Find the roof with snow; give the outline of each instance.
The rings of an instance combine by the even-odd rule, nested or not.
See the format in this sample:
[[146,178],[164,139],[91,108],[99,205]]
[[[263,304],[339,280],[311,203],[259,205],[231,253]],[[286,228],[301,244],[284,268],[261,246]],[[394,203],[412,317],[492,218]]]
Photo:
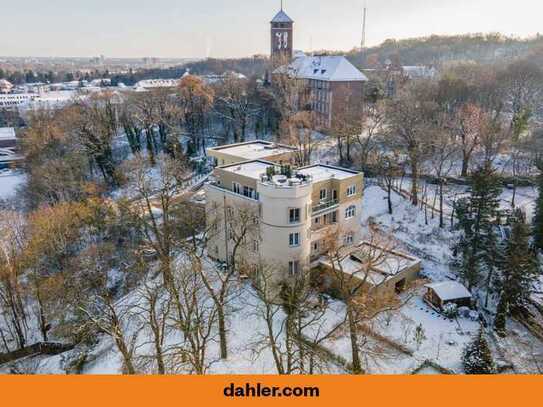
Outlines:
[[227,172],[229,172],[253,179],[260,179],[261,176],[265,174],[268,167],[273,167],[274,163],[262,160],[253,160],[219,167],[217,167]]
[[15,140],[16,138],[16,136],[15,129],[10,127],[1,127],[0,130],[0,140]]
[[425,285],[426,288],[433,290],[436,295],[443,301],[448,301],[461,299],[468,298],[472,298],[471,294],[465,286],[455,281],[445,281],[443,282],[433,283]]
[[[341,266],[334,260],[334,266],[339,269],[342,273],[349,274],[359,279],[363,280],[368,284],[375,286],[382,284],[392,277],[404,272],[416,265],[420,264],[421,260],[417,258],[398,251],[393,250],[365,241],[363,241],[355,247],[348,250],[346,255],[340,260]],[[325,267],[332,268],[332,262],[328,259],[324,257],[318,262]]]
[[265,159],[264,158],[282,154],[295,152],[297,148],[287,145],[274,143],[269,141],[259,140],[252,141],[215,147],[209,148],[208,152],[212,154],[214,152],[219,152],[245,160]]
[[280,67],[274,72],[279,73],[285,73],[285,71],[290,75],[298,78],[340,82],[349,81],[359,81],[364,82],[369,80],[365,75],[343,56],[300,56],[287,66]]
[[337,180],[347,179],[358,175],[361,173],[344,168],[320,164],[316,164],[310,166],[299,168],[297,172],[304,175],[311,176],[314,181],[317,182],[323,181],[331,179],[339,179]]
[[293,23],[294,21],[281,9],[275,16],[272,20],[271,23]]

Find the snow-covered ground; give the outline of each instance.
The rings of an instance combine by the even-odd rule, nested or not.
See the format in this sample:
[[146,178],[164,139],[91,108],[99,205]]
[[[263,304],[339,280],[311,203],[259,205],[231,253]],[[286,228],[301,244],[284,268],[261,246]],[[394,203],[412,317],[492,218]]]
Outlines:
[[0,170],[0,200],[13,198],[17,192],[17,188],[24,183],[26,178],[23,173],[7,169],[5,170]]
[[[400,346],[394,346],[369,334],[364,340],[362,352],[363,364],[368,373],[381,374],[402,374],[414,372],[428,360],[454,372],[461,372],[461,358],[463,349],[479,328],[479,322],[464,318],[450,320],[437,313],[422,301],[422,289],[418,290],[398,311],[382,315],[368,324],[369,329]],[[455,232],[450,231],[450,218],[446,217],[446,228],[440,228],[438,214],[412,206],[410,202],[398,194],[392,193],[393,213],[389,215],[385,191],[372,180],[368,180],[368,185],[364,192],[360,221],[366,234],[371,227],[393,237],[398,248],[422,259],[422,277],[435,282],[456,278],[449,265],[452,259],[451,246],[455,238]],[[255,312],[258,300],[249,284],[243,284],[240,294],[231,304],[232,312],[228,320],[229,358],[225,362],[219,359],[218,339],[211,342],[208,352],[209,367],[208,374],[271,374],[276,373],[271,351],[265,347],[261,352],[254,353],[254,344],[260,339],[266,327],[264,321]],[[518,371],[537,372],[538,360],[543,360],[543,344],[517,323],[509,323],[511,335],[497,344],[508,351],[504,356],[514,364]],[[90,352],[83,373],[90,374],[120,374],[122,369],[122,360],[111,338],[102,334],[98,343]],[[66,360],[78,351],[73,351],[53,357],[40,357],[28,362],[34,370],[40,373],[63,373]],[[350,362],[350,345],[347,333],[343,330],[322,344],[329,351]],[[528,186],[517,189],[516,203],[523,208],[528,215],[532,213],[537,190]],[[15,186],[24,181],[24,176],[12,173],[5,175],[0,174],[0,198],[14,195]],[[334,164],[337,160],[337,149],[333,143],[322,144],[315,154],[314,160]],[[466,186],[448,185],[445,191],[445,212],[449,214],[456,199],[466,193]],[[342,316],[344,304],[333,300],[326,314],[326,323],[333,324]],[[512,191],[505,188],[500,198],[503,209],[510,207]],[[143,336],[138,339],[139,347],[137,351],[145,353],[149,349],[148,338]],[[346,373],[336,365],[331,363],[323,368],[323,373]],[[135,290],[122,300],[138,303],[141,299]],[[436,373],[435,368],[427,367],[418,371],[419,375]],[[173,344],[180,340],[176,335],[170,335],[166,342]],[[405,178],[402,186],[403,190],[409,190],[409,179]],[[125,190],[117,196],[131,196],[131,191]],[[435,186],[430,186],[432,199]],[[415,333],[418,326],[418,341]]]

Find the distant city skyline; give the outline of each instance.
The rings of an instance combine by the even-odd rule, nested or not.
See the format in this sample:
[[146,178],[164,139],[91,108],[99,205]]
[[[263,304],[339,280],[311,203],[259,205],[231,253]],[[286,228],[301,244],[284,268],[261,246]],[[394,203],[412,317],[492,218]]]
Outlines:
[[[0,26],[0,56],[89,57],[102,55],[106,57],[221,58],[250,56],[256,54],[269,54],[269,22],[280,7],[280,0],[153,0],[98,0],[77,4],[68,0],[27,0],[23,2],[8,2],[2,5],[3,20]],[[514,2],[493,0],[285,0],[285,10],[295,22],[294,48],[306,51],[317,50],[349,50],[360,45],[362,34],[362,11],[365,2],[368,8],[366,39],[367,47],[377,45],[389,38],[399,39],[435,35],[499,32],[503,34],[524,37],[536,35],[541,28],[542,3],[537,0],[518,0]]]

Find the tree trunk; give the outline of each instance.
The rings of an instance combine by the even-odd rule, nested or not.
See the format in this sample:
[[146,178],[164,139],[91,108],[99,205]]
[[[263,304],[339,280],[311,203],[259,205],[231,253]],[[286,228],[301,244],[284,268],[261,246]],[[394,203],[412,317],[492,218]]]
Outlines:
[[392,189],[392,181],[390,181],[388,185],[387,192],[388,210],[390,215],[394,214],[393,213],[393,210],[391,197]]
[[465,152],[463,152],[462,163],[461,173],[461,177],[467,177],[468,174],[469,164],[470,157],[468,156],[470,155]]
[[363,370],[361,364],[360,355],[360,351],[358,343],[357,327],[355,321],[351,304],[347,305],[348,320],[350,339],[351,344],[352,360],[352,368],[354,374],[362,374]]
[[418,204],[418,162],[416,158],[412,158],[411,160],[412,178],[411,193],[412,197],[412,202],[413,206],[417,206]]
[[440,209],[439,207],[440,218],[439,222],[440,228],[444,228],[444,223],[443,204],[443,199],[444,201],[443,192],[443,182],[444,181],[440,180],[439,188],[440,202]]
[[221,359],[227,359],[228,357],[227,339],[226,328],[226,323],[225,318],[224,307],[221,303],[221,305],[217,307],[217,312],[219,329],[220,347],[220,355]]

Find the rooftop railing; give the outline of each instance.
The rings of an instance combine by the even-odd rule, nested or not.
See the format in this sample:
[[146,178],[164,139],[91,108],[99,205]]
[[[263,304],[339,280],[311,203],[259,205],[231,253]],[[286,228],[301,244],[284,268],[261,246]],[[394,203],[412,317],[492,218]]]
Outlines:
[[315,206],[313,206],[312,210],[312,214],[315,215],[326,211],[332,209],[334,209],[339,205],[339,201],[336,199],[332,199],[321,203]]

